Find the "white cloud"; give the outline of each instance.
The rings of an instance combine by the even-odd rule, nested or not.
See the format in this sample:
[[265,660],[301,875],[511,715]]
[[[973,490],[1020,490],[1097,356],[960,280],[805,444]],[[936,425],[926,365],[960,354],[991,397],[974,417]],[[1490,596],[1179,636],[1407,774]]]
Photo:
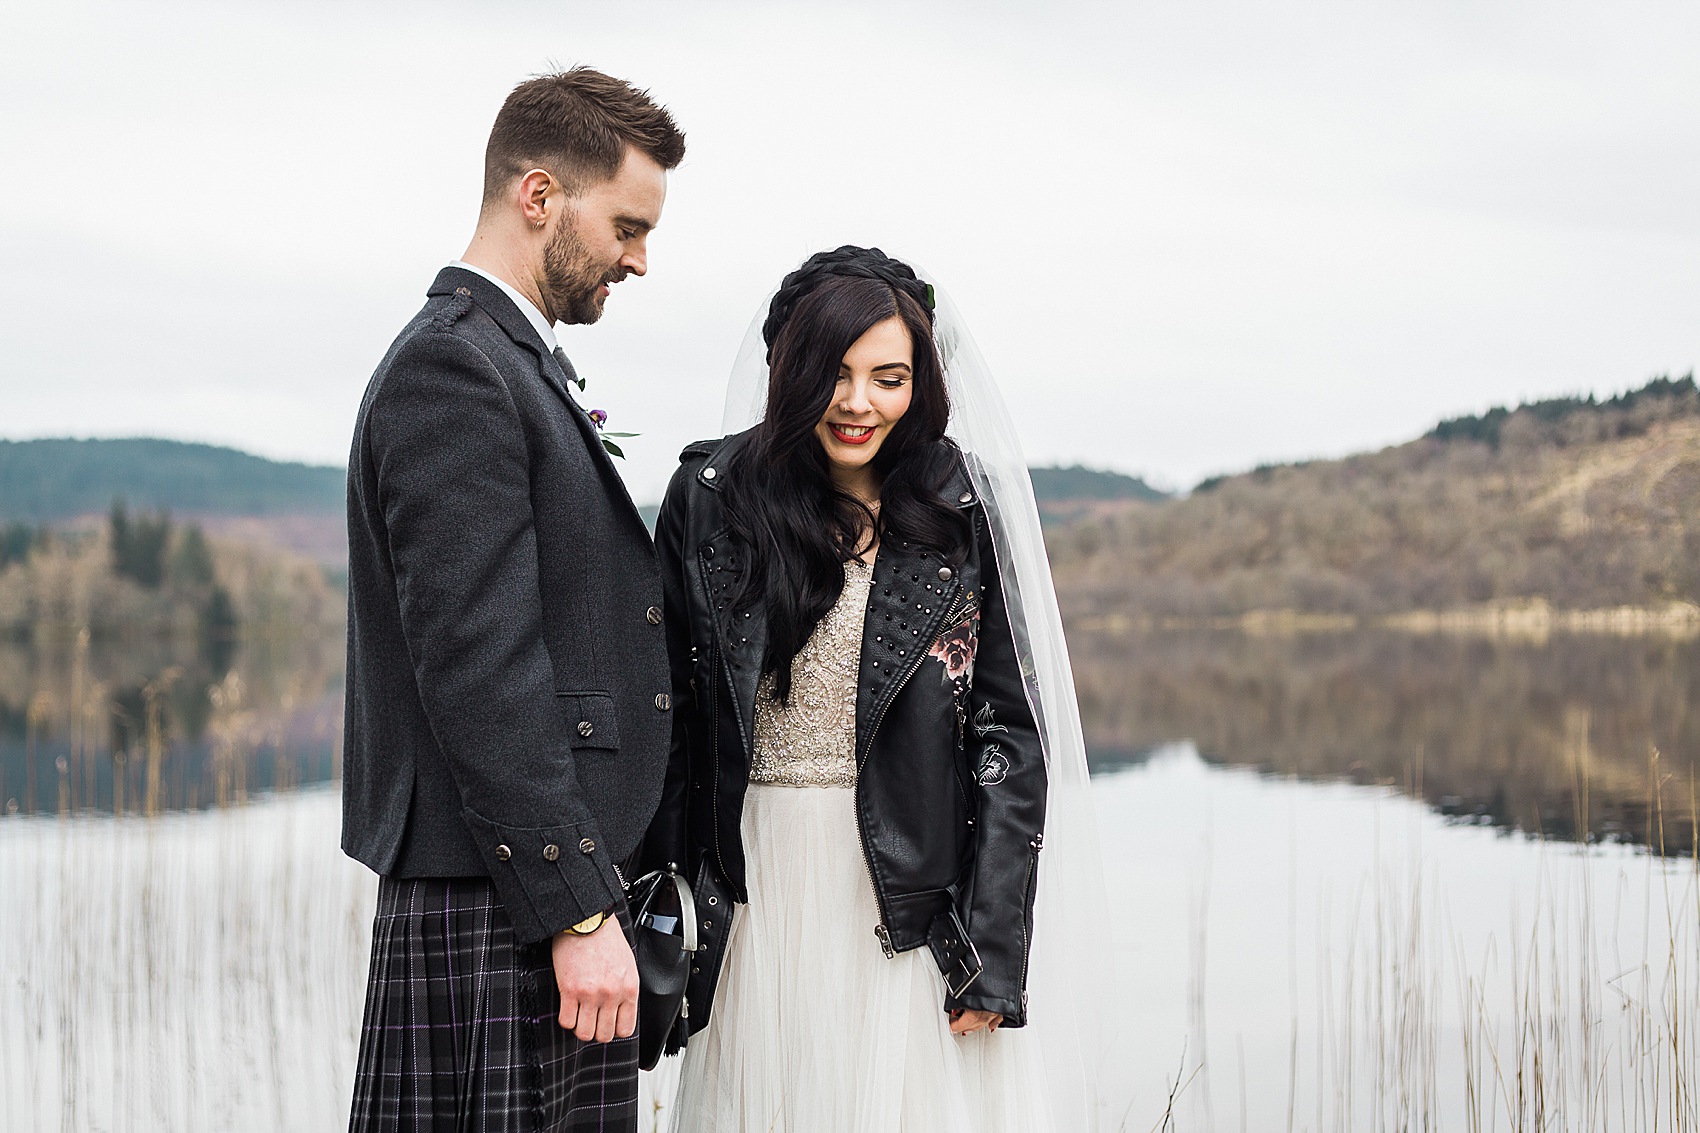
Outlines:
[[677,112],[691,143],[652,247],[652,276],[621,285],[602,324],[565,335],[595,403],[644,435],[628,447],[634,495],[656,497],[682,442],[718,430],[721,381],[751,315],[778,277],[809,251],[847,241],[876,243],[922,262],[948,282],[1002,378],[1036,460],[1078,460],[1148,473],[1174,484],[1267,459],[1351,451],[1412,436],[1439,416],[1524,396],[1625,386],[1700,358],[1700,18],[1690,4],[1598,6],[1434,5],[1405,10],[1342,5],[583,5],[196,4],[15,4],[0,17],[0,98],[15,109],[0,119],[0,237],[13,291],[0,310],[0,435],[151,434],[211,439],[278,456],[340,462],[364,379],[440,264],[460,253],[475,211],[484,131],[509,86],[550,63],[587,62],[649,86]]

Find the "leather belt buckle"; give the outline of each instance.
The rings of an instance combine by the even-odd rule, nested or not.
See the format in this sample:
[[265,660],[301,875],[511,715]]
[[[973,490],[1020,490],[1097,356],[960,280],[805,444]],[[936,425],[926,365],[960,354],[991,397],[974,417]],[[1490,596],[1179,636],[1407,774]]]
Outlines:
[[983,963],[953,906],[935,916],[929,927],[928,944],[944,979],[950,998],[960,998],[983,972]]

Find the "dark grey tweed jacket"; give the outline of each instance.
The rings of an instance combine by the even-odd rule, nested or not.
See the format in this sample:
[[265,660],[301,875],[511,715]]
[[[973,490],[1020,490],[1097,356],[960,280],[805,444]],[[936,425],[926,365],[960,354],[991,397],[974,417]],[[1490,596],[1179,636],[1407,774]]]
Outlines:
[[381,874],[397,877],[490,876],[522,943],[536,942],[616,902],[621,889],[616,869],[635,849],[659,800],[672,725],[661,586],[652,543],[590,420],[567,389],[567,374],[504,292],[474,273],[448,267],[436,277],[425,306],[400,334],[370,381],[359,413],[349,464],[349,623],[343,791],[343,850]]

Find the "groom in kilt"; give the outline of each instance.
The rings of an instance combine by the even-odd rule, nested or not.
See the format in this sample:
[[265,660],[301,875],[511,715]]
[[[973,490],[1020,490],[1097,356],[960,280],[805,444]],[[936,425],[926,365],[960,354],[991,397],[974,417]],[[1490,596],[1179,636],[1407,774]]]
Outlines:
[[[554,325],[595,323],[613,286],[646,270],[646,235],[660,221],[668,173],[683,159],[684,139],[667,111],[625,82],[583,68],[525,81],[505,101],[489,137],[480,220],[463,259],[443,269],[371,378],[359,412],[348,468],[349,602],[343,849],[381,877],[350,1128],[355,1131],[635,1131],[637,1118],[636,974],[620,870],[637,846],[661,794],[672,720],[660,581],[652,543],[613,465],[599,426],[575,399],[584,386],[556,340]],[[409,194],[420,186],[404,181],[375,188]]]

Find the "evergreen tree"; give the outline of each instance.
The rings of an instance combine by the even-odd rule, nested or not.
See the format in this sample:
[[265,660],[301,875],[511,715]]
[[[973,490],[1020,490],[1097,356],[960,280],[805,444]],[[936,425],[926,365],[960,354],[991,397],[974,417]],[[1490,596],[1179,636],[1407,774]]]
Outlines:
[[27,559],[30,552],[36,541],[36,534],[29,525],[22,523],[11,523],[0,529],[0,570],[14,562],[21,562]]
[[167,550],[170,542],[171,528],[169,513],[162,511],[152,516],[130,517],[122,498],[113,502],[109,518],[114,570],[119,575],[131,578],[139,584],[150,589],[156,589],[164,582]]
[[171,576],[174,584],[179,587],[196,590],[211,586],[216,581],[212,554],[199,524],[190,524],[182,528],[171,569]]
[[127,507],[123,497],[113,498],[109,514],[109,538],[114,570],[121,575],[126,574],[128,549],[130,540],[130,528]]

